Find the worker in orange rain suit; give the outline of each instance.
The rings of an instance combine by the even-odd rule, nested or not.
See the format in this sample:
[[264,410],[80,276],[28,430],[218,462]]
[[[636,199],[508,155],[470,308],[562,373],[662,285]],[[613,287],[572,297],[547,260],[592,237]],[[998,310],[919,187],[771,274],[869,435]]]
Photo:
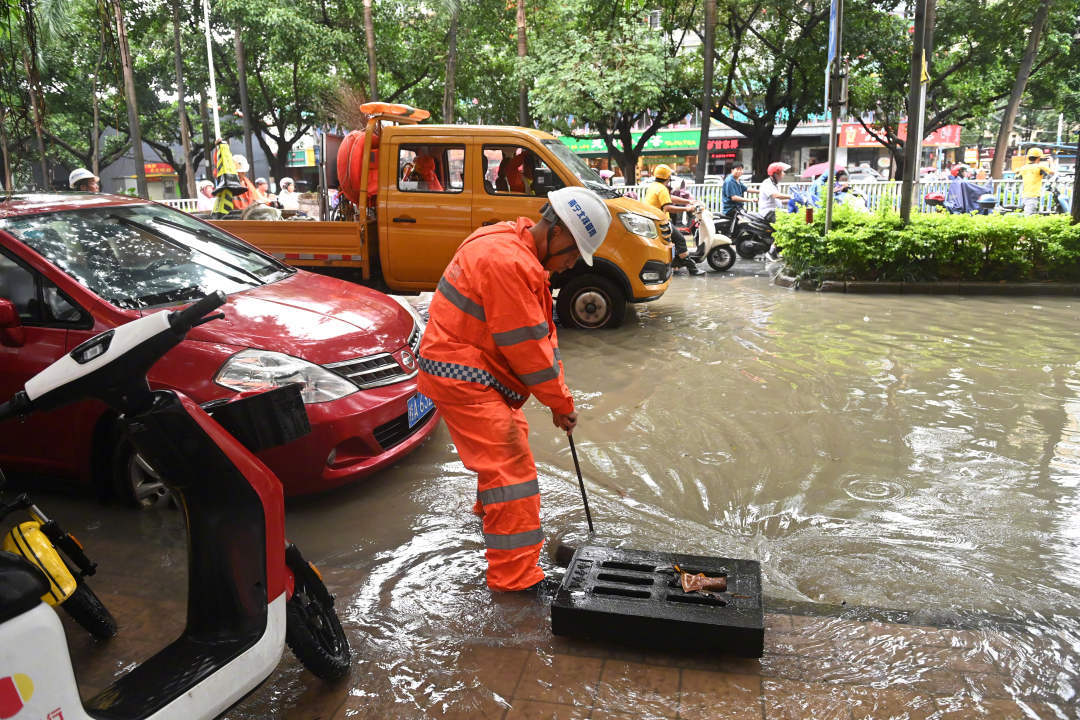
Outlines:
[[482,517],[487,561],[487,584],[492,590],[515,591],[537,587],[545,576],[538,563],[543,538],[539,514],[540,501],[535,464],[528,442],[528,426],[521,408],[530,393],[551,409],[553,424],[570,434],[577,422],[573,401],[565,382],[553,320],[549,273],[567,270],[581,257],[589,266],[612,221],[606,205],[592,192],[578,186],[551,191],[538,224],[525,217],[480,228],[463,242],[441,278],[430,306],[430,318],[419,353],[419,390],[433,400],[445,421],[463,464],[478,474],[476,513]]

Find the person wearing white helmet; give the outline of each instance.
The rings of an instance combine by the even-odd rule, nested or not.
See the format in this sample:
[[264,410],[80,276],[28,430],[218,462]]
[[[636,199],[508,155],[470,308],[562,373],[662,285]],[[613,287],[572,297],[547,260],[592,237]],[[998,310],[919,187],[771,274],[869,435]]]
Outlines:
[[531,394],[550,409],[554,426],[570,434],[579,420],[565,380],[553,318],[549,275],[571,268],[580,258],[590,266],[612,223],[606,204],[593,192],[577,186],[552,191],[537,223],[525,217],[480,228],[462,242],[439,282],[430,306],[430,317],[419,352],[418,390],[438,407],[464,465],[477,474],[477,495],[473,511],[482,518],[487,560],[487,585],[494,591],[532,590],[546,596],[553,586],[537,563],[544,538],[540,523],[540,500],[535,463],[528,442],[528,424],[520,408]]
[[247,174],[250,168],[248,162],[244,156],[240,155],[234,155],[233,158],[235,164],[238,180],[247,188],[247,192],[237,194],[232,197],[234,211],[241,211],[258,201],[258,195],[256,187]]
[[84,168],[78,168],[69,173],[69,187],[73,190],[87,192],[100,192],[99,177],[90,171]]
[[295,190],[294,180],[290,177],[284,177],[279,182],[279,190],[277,196],[283,210],[290,211],[297,211],[299,208],[299,195]]

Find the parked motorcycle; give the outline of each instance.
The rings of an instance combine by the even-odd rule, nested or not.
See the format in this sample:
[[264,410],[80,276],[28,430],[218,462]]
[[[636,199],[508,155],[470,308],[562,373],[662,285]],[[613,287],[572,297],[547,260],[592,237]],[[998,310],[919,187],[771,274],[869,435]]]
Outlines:
[[689,214],[690,223],[679,228],[687,242],[688,258],[697,264],[705,260],[714,271],[728,271],[736,261],[737,257],[733,241],[721,231],[720,223],[703,204],[695,204]]
[[216,717],[274,672],[286,643],[307,668],[322,679],[339,679],[348,672],[352,654],[327,590],[316,569],[285,539],[282,484],[225,425],[257,445],[282,444],[311,430],[297,385],[248,396],[216,409],[213,417],[179,391],[149,389],[146,376],[151,367],[195,327],[225,315],[210,314],[227,301],[219,291],[178,312],[155,312],[91,338],[29,380],[22,391],[0,406],[0,420],[61,407],[92,396],[121,412],[119,420],[141,456],[155,468],[176,496],[188,530],[188,591],[186,628],[177,640],[84,703],[80,700],[62,627],[55,613],[39,599],[49,586],[43,574],[21,557],[0,551],[0,677],[28,678],[31,692],[12,699],[31,709],[25,717],[43,717],[62,707],[66,720],[89,720],[97,717],[167,720],[191,720]]
[[[15,512],[25,511],[29,518],[11,528],[3,538],[2,550],[20,556],[41,571],[48,584],[47,591],[41,595],[41,600],[52,606],[60,606],[81,626],[97,639],[108,639],[117,633],[117,622],[88,584],[85,578],[94,574],[97,566],[87,556],[81,544],[74,536],[64,531],[56,521],[47,517],[41,509],[33,503],[27,493],[21,493],[11,502],[0,502],[0,521]],[[0,470],[0,489],[5,485],[5,477]]]
[[734,241],[738,255],[745,259],[752,259],[769,251],[773,244],[773,225],[765,216],[758,213],[737,209],[733,218],[722,218],[719,225],[722,230],[726,230]]

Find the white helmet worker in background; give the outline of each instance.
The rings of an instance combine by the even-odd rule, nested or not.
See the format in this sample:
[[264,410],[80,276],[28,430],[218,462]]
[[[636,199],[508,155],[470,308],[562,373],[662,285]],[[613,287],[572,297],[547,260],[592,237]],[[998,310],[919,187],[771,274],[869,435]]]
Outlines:
[[472,511],[482,518],[488,586],[495,591],[531,591],[545,597],[553,588],[538,563],[544,536],[540,520],[540,493],[535,462],[529,446],[528,423],[521,408],[531,395],[550,409],[553,425],[569,434],[578,423],[573,397],[566,385],[553,316],[550,274],[573,266],[580,255],[590,265],[611,224],[611,214],[597,194],[577,186],[550,192],[539,223],[525,217],[480,227],[461,243],[439,282],[429,307],[429,319],[418,354],[418,390],[438,407],[463,464],[478,475]]
[[233,158],[237,173],[246,173],[250,170],[248,162],[244,156],[240,155],[234,155]]
[[95,175],[90,171],[84,168],[78,168],[69,173],[69,187],[73,190],[91,192],[100,192],[99,177]]
[[[542,219],[547,221],[552,225],[547,231],[547,256],[541,258],[541,263],[547,267],[547,260],[557,255],[570,254],[568,247],[556,253],[552,253],[552,233],[557,228],[568,230],[582,259],[588,266],[593,266],[593,256],[604,240],[611,222],[611,215],[605,203],[592,191],[579,187],[567,187],[549,193],[548,202],[541,211]],[[574,257],[564,269],[568,269],[577,261]]]

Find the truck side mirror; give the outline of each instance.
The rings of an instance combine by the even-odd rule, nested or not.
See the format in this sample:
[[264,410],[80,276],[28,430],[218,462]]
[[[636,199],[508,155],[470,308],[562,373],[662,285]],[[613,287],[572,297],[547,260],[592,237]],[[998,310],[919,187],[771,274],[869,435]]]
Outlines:
[[25,332],[16,308],[10,300],[0,297],[0,344],[12,347],[21,347],[25,341]]

